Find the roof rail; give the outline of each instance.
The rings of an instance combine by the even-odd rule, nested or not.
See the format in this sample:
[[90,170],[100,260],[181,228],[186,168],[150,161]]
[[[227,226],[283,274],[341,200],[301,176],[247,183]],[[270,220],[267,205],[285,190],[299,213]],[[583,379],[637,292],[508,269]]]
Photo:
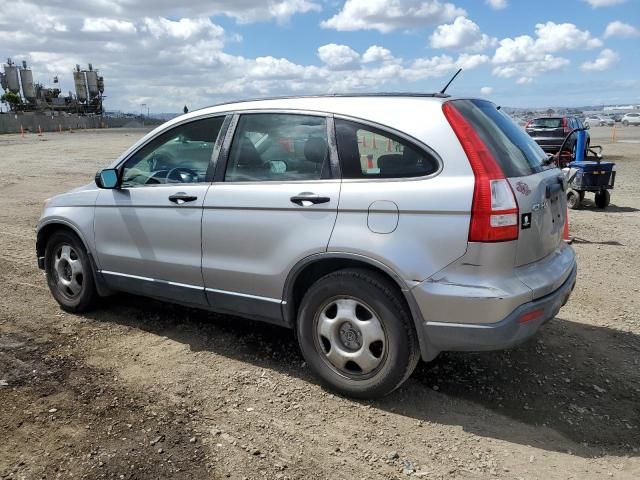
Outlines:
[[218,103],[204,107],[193,111],[201,110],[207,108],[232,104],[259,101],[292,99],[305,98],[323,98],[346,97],[414,97],[449,98],[450,95],[437,92],[430,93],[414,92],[369,92],[365,93],[336,93],[326,94],[304,95],[291,95],[253,98],[236,100]]

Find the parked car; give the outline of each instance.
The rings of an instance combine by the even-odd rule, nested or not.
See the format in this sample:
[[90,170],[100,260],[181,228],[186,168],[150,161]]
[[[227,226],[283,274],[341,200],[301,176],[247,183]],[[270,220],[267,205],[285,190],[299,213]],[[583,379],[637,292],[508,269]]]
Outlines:
[[640,125],[640,113],[628,113],[623,116],[621,121],[624,126],[627,126],[632,125],[636,126]]
[[597,115],[592,115],[586,117],[584,121],[584,125],[589,127],[598,126],[612,126],[616,123],[614,120],[608,117]]
[[616,113],[614,114],[609,114],[610,119],[611,118],[617,123],[622,121],[623,114]]
[[142,138],[85,186],[48,199],[38,224],[36,249],[39,267],[45,270],[49,290],[64,310],[81,313],[94,306],[97,297],[123,291],[268,322],[294,329],[306,363],[325,384],[343,394],[367,399],[390,393],[410,376],[420,357],[427,362],[444,350],[491,350],[511,347],[531,337],[564,306],[576,282],[576,260],[572,248],[562,240],[566,209],[565,181],[559,169],[546,164],[546,155],[528,135],[492,103],[484,100],[420,94],[300,97],[240,102],[202,109],[171,120]]
[[[576,117],[570,116],[555,116],[551,117],[539,117],[529,121],[525,127],[526,131],[545,152],[556,154],[558,152],[567,136],[575,129],[584,127],[582,121]],[[567,141],[565,145],[565,149],[575,154],[577,139],[577,134],[573,133]],[[590,137],[587,131],[586,147],[584,148],[588,149],[590,142]]]

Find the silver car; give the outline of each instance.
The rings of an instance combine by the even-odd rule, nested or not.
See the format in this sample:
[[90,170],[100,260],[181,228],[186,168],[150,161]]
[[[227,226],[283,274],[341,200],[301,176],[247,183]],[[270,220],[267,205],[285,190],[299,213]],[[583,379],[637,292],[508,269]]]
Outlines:
[[559,170],[546,164],[547,157],[537,144],[497,106],[484,100],[420,94],[299,97],[240,102],[215,106],[183,115],[153,130],[97,175],[92,183],[48,200],[38,226],[37,257],[53,296],[67,312],[82,312],[92,307],[97,297],[123,291],[260,320],[294,329],[304,358],[323,383],[343,394],[367,399],[391,393],[410,376],[419,359],[430,361],[443,351],[475,351],[508,348],[533,336],[567,301],[576,281],[576,260],[572,248],[562,240],[566,216],[565,180]]

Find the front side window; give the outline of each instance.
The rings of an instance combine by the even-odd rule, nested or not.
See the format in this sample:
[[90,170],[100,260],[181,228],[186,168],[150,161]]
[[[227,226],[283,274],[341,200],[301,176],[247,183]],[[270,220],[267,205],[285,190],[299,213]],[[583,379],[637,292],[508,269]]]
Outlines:
[[206,181],[206,175],[210,164],[215,143],[225,117],[214,117],[194,121],[172,128],[149,142],[125,162],[122,174],[122,187],[135,187],[171,183],[201,183]]
[[346,120],[336,119],[336,137],[343,178],[393,178],[425,176],[436,172],[439,167],[438,161],[431,155],[394,135],[369,126]]
[[240,117],[231,145],[225,177],[226,182],[251,181],[281,181],[314,180],[330,177],[329,154],[326,119],[324,117],[294,114],[264,113],[266,114],[245,114]]

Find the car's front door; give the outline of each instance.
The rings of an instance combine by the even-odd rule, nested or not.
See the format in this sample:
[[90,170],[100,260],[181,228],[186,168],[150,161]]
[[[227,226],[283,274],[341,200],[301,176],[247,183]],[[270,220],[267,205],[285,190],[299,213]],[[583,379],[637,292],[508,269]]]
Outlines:
[[96,203],[94,232],[99,265],[106,282],[114,288],[196,304],[206,304],[201,268],[201,226],[203,201],[210,184],[213,171],[211,162],[217,138],[225,117],[210,117],[181,124],[157,136],[127,159],[120,168],[121,187],[113,190],[101,190]]
[[275,321],[280,318],[283,288],[287,274],[299,260],[314,254],[326,251],[337,214],[340,186],[335,169],[337,160],[334,149],[329,148],[328,119],[320,115],[280,113],[249,113],[234,118],[225,143],[231,142],[221,155],[215,181],[205,197],[203,219],[203,275],[209,303],[215,308]]

